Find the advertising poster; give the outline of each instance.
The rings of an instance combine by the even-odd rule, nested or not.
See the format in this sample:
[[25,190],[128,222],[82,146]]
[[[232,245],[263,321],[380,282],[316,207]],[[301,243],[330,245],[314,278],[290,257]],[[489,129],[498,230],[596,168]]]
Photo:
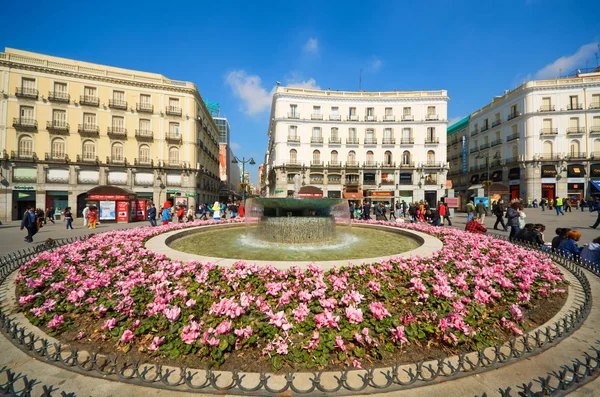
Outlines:
[[445,198],[444,199],[445,204],[446,203],[449,208],[458,208],[458,198],[447,197]]
[[175,197],[175,204],[177,207],[182,206],[187,207],[188,205],[188,198],[186,197]]
[[394,182],[394,174],[392,173],[382,173],[381,180],[382,178],[382,183],[391,184],[395,183]]
[[116,201],[100,201],[99,204],[99,219],[102,220],[115,220],[116,218],[116,213],[115,209],[116,205],[115,206]]
[[485,206],[489,208],[489,201],[487,197],[475,197],[474,202],[476,206],[481,200],[482,200]]
[[145,220],[146,218],[146,200],[137,200],[136,211],[136,220]]
[[127,222],[129,218],[129,203],[126,201],[118,201],[117,204],[117,221],[120,222]]

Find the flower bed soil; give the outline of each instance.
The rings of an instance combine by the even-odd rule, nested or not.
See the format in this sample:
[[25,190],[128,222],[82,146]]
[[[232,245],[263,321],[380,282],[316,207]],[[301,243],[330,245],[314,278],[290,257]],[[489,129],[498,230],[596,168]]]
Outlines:
[[[147,238],[172,229],[209,224],[213,222],[195,222],[191,224],[108,232],[43,254],[21,267],[17,280],[20,308],[32,322],[60,340],[77,348],[118,356],[127,361],[137,360],[198,368],[211,367],[227,370],[257,371],[316,370],[415,362],[493,345],[547,321],[561,308],[566,298],[566,284],[559,270],[547,257],[500,240],[456,230],[419,225],[400,226],[432,234],[444,243],[444,248],[428,257],[399,258],[372,264],[335,269],[325,272],[314,265],[303,271],[298,268],[282,271],[239,261],[231,268],[222,268],[210,263],[178,263],[144,248],[143,243]],[[393,223],[369,222],[397,226]]]

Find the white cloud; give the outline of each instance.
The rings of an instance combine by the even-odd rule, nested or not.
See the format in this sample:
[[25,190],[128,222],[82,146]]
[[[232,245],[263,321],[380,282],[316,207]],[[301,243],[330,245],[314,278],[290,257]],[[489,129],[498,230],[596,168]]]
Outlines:
[[370,67],[371,71],[376,72],[380,70],[383,65],[383,61],[379,58],[375,56],[371,59],[369,66],[369,69]]
[[292,87],[300,88],[315,89],[321,89],[314,78],[309,78],[311,79],[300,81],[292,80],[288,80],[287,82],[287,86]]
[[318,39],[312,37],[307,40],[303,47],[303,52],[309,54],[317,54],[319,50],[319,46]]
[[241,147],[241,145],[239,143],[235,142],[231,142],[230,145],[231,149],[235,151],[239,150]]
[[559,77],[560,74],[564,75],[578,68],[585,67],[586,60],[590,59],[590,60],[594,59],[594,53],[598,47],[598,43],[590,43],[580,47],[573,55],[568,56],[564,56],[547,65],[535,73],[535,79],[546,79]]
[[272,100],[276,87],[274,87],[269,91],[262,86],[261,78],[257,75],[249,75],[243,70],[236,70],[228,73],[225,78],[225,82],[230,86],[234,95],[242,100],[244,104],[244,112],[249,115],[255,115],[266,111],[270,108]]
[[456,117],[449,119],[448,126],[451,126],[457,122],[463,119],[466,116],[459,116],[461,117]]

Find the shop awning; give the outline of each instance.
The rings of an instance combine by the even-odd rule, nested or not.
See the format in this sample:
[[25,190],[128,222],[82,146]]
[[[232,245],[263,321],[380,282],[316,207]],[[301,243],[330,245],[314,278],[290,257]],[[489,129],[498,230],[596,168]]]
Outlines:
[[467,189],[470,190],[474,190],[483,188],[483,185],[481,184],[476,184],[471,186]]
[[136,199],[136,193],[132,190],[129,189],[111,185],[101,185],[91,189],[87,192],[88,196],[87,199],[90,200],[118,201],[132,200]]
[[314,186],[304,186],[299,190],[298,195],[299,198],[322,198],[323,194],[322,190]]
[[596,191],[591,194],[594,194],[596,195],[600,194],[600,181],[596,181],[590,180],[589,182],[591,187]]
[[573,165],[569,165],[567,171],[567,176],[570,177],[581,177],[585,176],[585,167],[581,164],[575,164]]
[[362,193],[358,192],[344,192],[344,198],[349,199],[363,199],[364,197]]
[[542,165],[541,176],[543,178],[555,178],[557,175],[557,171],[555,166],[553,165]]

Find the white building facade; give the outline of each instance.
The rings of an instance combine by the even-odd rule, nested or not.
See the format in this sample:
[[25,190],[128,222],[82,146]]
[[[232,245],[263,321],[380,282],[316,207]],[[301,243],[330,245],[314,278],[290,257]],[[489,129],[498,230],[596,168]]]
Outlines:
[[[491,103],[470,115],[466,137],[466,148],[453,136],[448,147],[448,156],[451,160],[449,177],[454,183],[457,194],[465,197],[473,195],[473,187],[481,187],[486,195],[489,186],[491,196],[496,193],[512,199],[519,198],[530,202],[542,198],[568,197],[574,200],[596,193],[600,194],[589,181],[600,181],[600,73],[594,72],[561,79],[531,81],[494,99]],[[468,172],[464,173],[463,158],[467,156]]]
[[265,159],[263,190],[271,197],[286,197],[294,194],[294,180],[301,177],[302,185],[316,186],[323,191],[323,197],[351,199],[361,201],[366,198],[391,204],[398,200],[409,202],[423,200],[435,202],[444,196],[448,165],[446,161],[447,91],[347,92],[279,87],[273,97],[269,130],[269,144]]

